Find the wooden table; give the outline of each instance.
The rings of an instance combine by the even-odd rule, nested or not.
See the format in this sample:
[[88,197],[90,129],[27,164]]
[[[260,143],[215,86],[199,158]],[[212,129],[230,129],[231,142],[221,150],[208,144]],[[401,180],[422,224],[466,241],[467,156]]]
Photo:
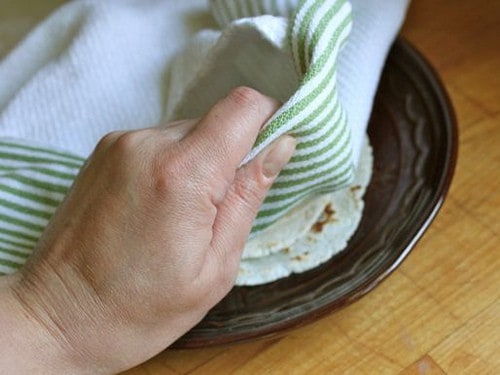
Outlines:
[[460,147],[457,169],[451,189],[443,208],[431,227],[401,267],[374,291],[353,305],[320,321],[292,332],[285,337],[269,341],[257,341],[225,348],[185,351],[168,351],[135,369],[128,371],[127,375],[156,374],[381,374],[500,374],[500,80],[500,0],[414,0],[402,33],[432,62],[446,84],[457,112],[460,131]]
[[[226,348],[185,351],[168,351],[124,374],[130,375],[189,374],[407,374],[500,374],[500,70],[500,0],[413,0],[402,34],[427,56],[444,80],[456,108],[460,131],[460,148],[455,178],[444,206],[431,227],[401,267],[374,291],[346,309],[278,339],[253,342]],[[25,32],[32,27],[42,16],[66,0],[0,0],[3,16],[17,16],[25,22],[20,26]],[[1,46],[0,54],[14,45],[19,38],[10,38],[10,25],[0,25]]]

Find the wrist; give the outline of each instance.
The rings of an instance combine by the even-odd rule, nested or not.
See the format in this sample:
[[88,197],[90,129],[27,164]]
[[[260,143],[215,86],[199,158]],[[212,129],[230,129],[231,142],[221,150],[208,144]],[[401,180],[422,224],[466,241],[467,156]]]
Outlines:
[[72,350],[51,332],[51,328],[38,318],[30,306],[25,305],[16,295],[15,286],[19,283],[20,275],[16,275],[0,277],[0,349],[2,353],[0,357],[0,368],[10,373],[22,373],[81,374],[86,372],[79,368],[77,359]]

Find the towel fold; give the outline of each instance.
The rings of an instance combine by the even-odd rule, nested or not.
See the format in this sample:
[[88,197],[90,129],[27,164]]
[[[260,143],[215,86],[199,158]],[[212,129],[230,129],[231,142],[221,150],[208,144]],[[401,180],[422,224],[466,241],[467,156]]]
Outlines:
[[[306,0],[298,2],[291,0],[216,0],[210,4],[215,17],[226,31],[221,37],[217,31],[206,31],[189,44],[185,52],[178,54],[196,30],[213,25],[203,0],[178,1],[174,0],[75,0],[62,7],[30,34],[0,65],[0,273],[11,272],[23,263],[86,158],[100,137],[112,130],[141,128],[160,124],[166,117],[191,113],[188,100],[212,67],[191,66],[197,73],[194,82],[187,72],[176,74],[176,63],[170,64],[175,54],[180,62],[183,55],[199,46],[198,55],[215,56],[212,62],[218,64],[217,56],[225,56],[224,42],[239,41],[238,36],[251,34],[255,43],[245,45],[248,54],[253,45],[272,49],[258,52],[264,57],[279,55],[276,61],[283,62],[274,82],[279,82],[276,95],[286,104],[271,120],[247,160],[279,135],[289,131],[302,139],[289,171],[285,172],[271,194],[254,230],[258,231],[271,223],[306,194],[337,188],[349,180],[358,158],[376,87],[387,51],[404,17],[407,1],[387,0],[380,3],[352,0],[353,31],[343,53],[337,57],[350,29],[351,7],[343,0]],[[251,64],[244,73],[251,75],[250,80],[263,73],[257,81],[267,84],[262,64]],[[319,145],[338,147],[334,153],[307,152],[309,147],[322,150]],[[262,15],[269,12],[273,15],[239,20],[241,17]],[[208,95],[200,99],[214,100],[218,95]],[[309,159],[313,164],[300,164]],[[198,111],[210,104],[205,102]]]
[[[249,0],[238,2],[242,6],[238,15],[241,19],[233,20],[215,42],[204,40],[210,48],[199,48],[203,43],[195,40],[196,49],[188,47],[186,55],[179,58],[172,66],[179,77],[195,77],[186,83],[186,87],[173,111],[174,119],[200,117],[232,88],[243,85],[250,86],[285,103],[269,121],[260,134],[253,149],[244,161],[250,160],[264,148],[285,133],[291,134],[298,140],[297,151],[271,188],[254,222],[252,233],[257,233],[276,221],[305,197],[324,192],[334,191],[349,184],[354,176],[354,163],[347,115],[339,99],[337,87],[337,63],[340,52],[351,30],[351,5],[344,0],[301,0],[288,20],[288,13],[249,18],[245,11],[252,5],[264,5],[274,0],[256,2]],[[212,9],[220,15],[232,1],[212,1]],[[193,55],[193,50],[207,50],[206,56],[197,61]]]

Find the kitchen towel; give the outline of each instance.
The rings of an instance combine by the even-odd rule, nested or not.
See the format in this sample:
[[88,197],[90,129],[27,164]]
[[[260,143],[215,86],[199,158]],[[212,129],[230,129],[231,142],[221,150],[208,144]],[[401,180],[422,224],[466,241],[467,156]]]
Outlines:
[[[229,24],[215,42],[205,41],[208,48],[203,48],[202,42],[195,41],[196,47],[187,50],[207,50],[206,56],[197,59],[189,52],[173,63],[173,81],[178,77],[195,77],[191,80],[182,80],[187,84],[178,103],[174,103],[173,119],[194,118],[201,116],[232,88],[243,85],[255,88],[267,95],[281,100],[284,104],[267,123],[259,136],[253,149],[244,162],[249,160],[278,137],[286,133],[294,136],[297,140],[297,150],[270,190],[255,220],[252,232],[256,233],[273,223],[305,197],[324,192],[334,191],[349,184],[354,176],[354,163],[348,117],[339,99],[337,87],[337,66],[338,58],[351,30],[351,5],[344,0],[301,0],[288,19],[286,13],[250,18],[242,11],[242,18]],[[216,14],[234,1],[212,1],[212,6]],[[198,63],[199,69],[192,69],[190,62]],[[240,3],[248,6],[255,0],[248,0]],[[264,4],[267,2],[259,0],[253,5]]]
[[[22,263],[33,248],[43,229],[97,140],[108,131],[150,126],[162,122],[170,107],[183,108],[169,103],[171,93],[165,93],[172,76],[167,74],[171,57],[185,44],[194,30],[211,25],[201,2],[111,0],[103,1],[80,0],[69,3],[44,22],[14,51],[0,65],[0,212],[0,272],[11,272]],[[346,119],[359,118],[354,130],[350,129],[353,147],[346,146],[343,150],[349,159],[344,170],[352,170],[358,150],[356,132],[364,134],[376,85],[386,53],[404,17],[406,2],[389,0],[377,6],[361,1],[353,1],[354,29],[346,49],[349,54],[335,64],[340,90],[328,92],[337,107],[337,124],[345,124]],[[332,51],[337,53],[349,29],[349,4],[344,1],[304,1],[297,5],[287,1],[287,9],[278,22],[293,25],[305,25],[311,32],[301,33],[301,27],[287,27],[281,41],[288,40],[297,82],[297,92],[319,75],[309,73],[309,68],[325,50],[321,33],[312,33],[328,24],[336,37]],[[372,53],[367,60],[357,60],[364,52],[348,46],[356,43]],[[347,146],[349,134],[343,126],[336,126],[332,132],[342,135]],[[262,10],[264,2],[246,2],[246,9]],[[286,119],[275,128],[301,132],[294,126],[286,129]],[[238,28],[250,21],[243,19],[226,26]],[[334,9],[322,14],[318,13],[327,3]],[[304,22],[308,14],[317,15],[317,21]],[[211,5],[215,12],[222,7],[215,2]],[[337,23],[320,22],[327,19],[341,21]],[[359,68],[352,67],[353,61],[358,61]],[[276,15],[262,17],[276,19]],[[351,73],[342,75],[343,69]],[[293,37],[298,41],[294,48]],[[263,26],[265,21],[255,21]],[[342,103],[347,110],[341,111]],[[303,9],[296,13],[292,9]]]

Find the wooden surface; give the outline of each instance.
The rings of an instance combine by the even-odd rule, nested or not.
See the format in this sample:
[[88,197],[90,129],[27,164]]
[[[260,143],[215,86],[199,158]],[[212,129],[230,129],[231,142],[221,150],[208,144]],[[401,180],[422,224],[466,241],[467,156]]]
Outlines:
[[316,323],[294,331],[285,337],[271,341],[258,341],[226,348],[186,351],[168,351],[135,369],[128,371],[126,375],[161,374],[403,374],[500,374],[500,114],[500,0],[473,1],[469,0],[414,0],[403,33],[433,64],[446,84],[457,111],[460,133],[460,149],[455,177],[445,205],[431,227],[401,267],[374,291],[353,305]]

